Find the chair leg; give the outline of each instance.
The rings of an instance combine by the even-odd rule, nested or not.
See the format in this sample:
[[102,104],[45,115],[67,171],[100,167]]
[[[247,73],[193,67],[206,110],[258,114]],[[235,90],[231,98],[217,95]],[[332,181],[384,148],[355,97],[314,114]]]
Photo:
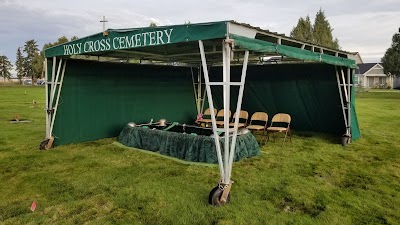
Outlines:
[[[261,145],[265,145],[266,143],[267,138],[265,136],[265,130],[263,130],[262,133],[261,141]],[[263,141],[264,139],[264,143]]]
[[[282,145],[283,147],[284,144],[289,130],[288,129],[285,133],[285,135]],[[290,135],[289,136],[290,138]]]

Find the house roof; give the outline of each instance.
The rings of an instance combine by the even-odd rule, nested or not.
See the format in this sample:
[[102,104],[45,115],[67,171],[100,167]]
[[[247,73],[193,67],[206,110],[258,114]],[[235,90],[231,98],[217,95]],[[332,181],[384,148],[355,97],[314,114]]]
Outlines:
[[357,70],[356,68],[356,74],[363,74],[365,73],[373,67],[378,64],[380,63],[364,63],[362,64],[357,64],[358,68]]

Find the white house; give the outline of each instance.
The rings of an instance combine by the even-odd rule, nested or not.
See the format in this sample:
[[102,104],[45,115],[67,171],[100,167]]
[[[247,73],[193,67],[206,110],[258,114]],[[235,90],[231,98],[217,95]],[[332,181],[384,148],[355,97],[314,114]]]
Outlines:
[[361,64],[356,64],[358,65],[358,69],[356,69],[355,76],[355,83],[360,86],[367,88],[396,88],[400,87],[400,82],[399,78],[395,77],[391,77],[386,75],[383,70],[383,66],[379,63],[363,63]]

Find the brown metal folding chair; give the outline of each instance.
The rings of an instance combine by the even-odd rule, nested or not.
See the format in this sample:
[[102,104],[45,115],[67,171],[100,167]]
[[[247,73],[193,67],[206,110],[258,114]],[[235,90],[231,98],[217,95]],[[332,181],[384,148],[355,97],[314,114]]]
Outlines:
[[[220,109],[222,110],[219,110],[217,115],[216,118],[216,123],[218,127],[224,127],[224,109]],[[229,111],[229,121],[231,117],[231,111]]]
[[[195,122],[201,126],[202,125],[206,126],[212,123],[211,116],[211,112],[210,108],[208,108],[204,111],[203,116],[203,118],[199,120],[195,120],[197,121]],[[217,109],[214,108],[214,115],[218,114],[217,113]]]
[[249,126],[245,127],[248,129],[253,132],[256,131],[262,131],[261,139],[260,144],[262,144],[264,138],[268,120],[268,114],[264,112],[256,112],[252,115]]
[[[241,128],[246,126],[248,121],[248,112],[243,110],[241,110],[239,115],[239,119],[238,128]],[[236,111],[233,116],[232,121],[229,125],[230,127],[234,127],[235,120],[236,116]]]
[[269,141],[270,135],[270,133],[280,133],[285,133],[285,136],[282,145],[283,146],[285,142],[287,136],[289,135],[290,142],[291,140],[291,131],[290,129],[291,117],[289,114],[281,113],[277,113],[277,114],[273,116],[270,127],[267,128],[268,141]]

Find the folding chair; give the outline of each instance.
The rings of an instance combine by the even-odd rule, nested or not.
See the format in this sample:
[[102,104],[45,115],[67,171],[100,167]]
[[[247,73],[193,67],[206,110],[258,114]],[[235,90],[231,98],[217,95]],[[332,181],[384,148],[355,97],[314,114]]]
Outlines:
[[[202,125],[207,126],[207,125],[212,123],[211,116],[211,112],[210,108],[207,108],[204,112],[201,119],[196,120],[196,123],[200,125],[200,126]],[[218,114],[217,113],[217,109],[214,108],[214,115]]]
[[[239,119],[238,128],[241,128],[246,126],[248,121],[248,112],[243,110],[241,110],[239,115]],[[236,116],[236,111],[233,116],[232,121],[229,125],[229,127],[234,127],[235,120]]]
[[[222,110],[219,110],[217,115],[216,118],[216,123],[218,127],[223,127],[224,125],[224,109],[220,109]],[[231,111],[229,111],[229,121],[231,117]]]
[[283,146],[288,135],[289,133],[289,138],[291,142],[291,134],[290,127],[291,117],[289,114],[281,113],[277,113],[277,114],[273,116],[270,127],[267,128],[268,142],[270,137],[269,134],[272,133],[280,133],[284,132],[285,134],[285,136],[282,145]]
[[262,131],[261,139],[260,143],[261,145],[264,138],[268,120],[268,114],[264,112],[256,112],[252,115],[249,126],[245,127],[248,129],[253,132],[256,131]]

